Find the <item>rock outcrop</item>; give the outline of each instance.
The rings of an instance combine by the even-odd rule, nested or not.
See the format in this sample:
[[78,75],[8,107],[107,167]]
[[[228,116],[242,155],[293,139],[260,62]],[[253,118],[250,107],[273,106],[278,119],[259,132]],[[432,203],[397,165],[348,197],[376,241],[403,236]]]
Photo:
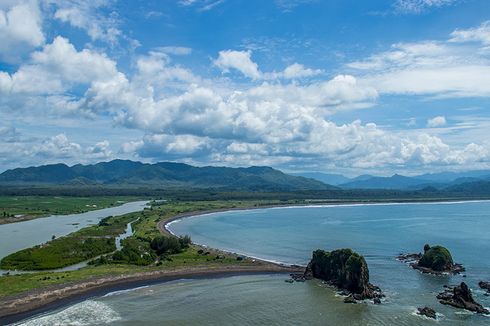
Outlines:
[[372,299],[382,297],[383,295],[380,289],[369,282],[369,272],[367,264],[364,258],[350,249],[340,249],[329,252],[322,250],[317,250],[313,252],[312,258],[307,267],[304,275],[306,279],[313,278],[317,278],[323,280],[329,284],[346,291],[354,300]]
[[440,303],[458,308],[464,309],[475,312],[485,314],[489,314],[489,311],[480,304],[475,301],[472,296],[471,291],[466,284],[463,281],[460,285],[453,288],[448,289],[436,296],[438,300],[439,298]]
[[480,281],[478,284],[480,288],[486,290],[488,294],[489,292],[490,294],[490,282]]
[[454,263],[451,255],[448,249],[442,246],[435,246],[431,247],[427,243],[424,247],[424,254],[420,253],[416,254],[402,254],[397,257],[398,260],[409,263],[412,268],[419,270],[424,273],[436,274],[437,275],[447,273],[457,274],[465,271],[464,267],[460,264]]
[[427,307],[420,307],[418,308],[417,309],[417,314],[428,317],[428,318],[437,319],[436,313],[434,309]]

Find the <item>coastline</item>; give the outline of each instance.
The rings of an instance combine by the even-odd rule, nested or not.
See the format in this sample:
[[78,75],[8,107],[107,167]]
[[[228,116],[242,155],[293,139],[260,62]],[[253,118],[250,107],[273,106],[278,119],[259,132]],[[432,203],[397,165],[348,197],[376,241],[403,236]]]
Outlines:
[[[113,291],[122,290],[169,281],[186,278],[213,278],[247,274],[269,274],[303,272],[305,267],[294,265],[287,265],[245,255],[252,260],[253,265],[200,266],[162,270],[155,269],[147,271],[108,276],[102,276],[33,290],[13,296],[0,299],[0,324],[10,323],[22,320],[32,316],[84,300],[92,297],[106,294]],[[411,203],[416,204],[433,204],[489,201],[487,200],[467,200],[463,201],[459,199],[451,200],[446,199],[435,201],[351,201],[341,201],[316,203],[314,202],[303,205],[279,204],[259,206],[226,208],[188,212],[174,215],[157,223],[158,230],[164,234],[172,234],[167,225],[180,219],[228,211],[279,208],[322,207],[334,206],[403,204]],[[205,247],[216,252],[226,252],[218,249]]]
[[[169,218],[158,222],[157,227],[162,234],[175,235],[169,230],[168,225],[179,220],[186,218],[203,216],[216,213],[239,211],[243,211],[263,209],[288,208],[301,208],[324,207],[347,207],[354,206],[379,205],[424,204],[454,204],[469,203],[490,202],[490,199],[457,199],[443,198],[441,199],[434,199],[422,200],[418,199],[412,200],[395,200],[365,201],[351,201],[339,200],[327,202],[320,202],[320,201],[303,204],[273,204],[260,206],[240,207],[225,208],[188,212],[175,215]],[[250,258],[259,259],[261,258],[251,257]]]
[[256,265],[207,266],[175,269],[171,270],[159,270],[123,275],[100,277],[87,280],[54,286],[36,290],[9,298],[0,299],[0,324],[6,324],[16,322],[37,314],[58,308],[96,296],[119,290],[127,289],[185,278],[213,278],[249,274],[285,274],[302,271],[302,268],[280,265],[264,262],[260,262]]

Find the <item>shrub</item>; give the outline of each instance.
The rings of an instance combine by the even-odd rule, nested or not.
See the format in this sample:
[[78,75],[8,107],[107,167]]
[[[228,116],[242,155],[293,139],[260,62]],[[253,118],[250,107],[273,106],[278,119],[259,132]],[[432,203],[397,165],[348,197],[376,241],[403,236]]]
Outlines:
[[150,244],[151,249],[155,250],[158,256],[166,253],[173,254],[181,252],[183,248],[180,239],[176,237],[170,236],[160,236],[153,238],[153,239]]

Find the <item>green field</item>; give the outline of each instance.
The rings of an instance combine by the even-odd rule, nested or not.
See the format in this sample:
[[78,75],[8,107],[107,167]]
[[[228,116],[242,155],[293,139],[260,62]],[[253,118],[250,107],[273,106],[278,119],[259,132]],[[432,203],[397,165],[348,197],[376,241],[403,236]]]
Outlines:
[[138,197],[129,197],[125,196],[115,197],[108,196],[98,197],[69,197],[47,196],[0,196],[0,223],[8,223],[28,219],[52,215],[57,215],[74,214],[104,208],[120,205],[126,202],[138,200]]

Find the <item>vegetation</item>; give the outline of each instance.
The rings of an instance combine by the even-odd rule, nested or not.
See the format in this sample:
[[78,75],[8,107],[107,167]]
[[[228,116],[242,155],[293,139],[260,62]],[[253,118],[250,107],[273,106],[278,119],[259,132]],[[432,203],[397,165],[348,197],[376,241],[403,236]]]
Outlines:
[[[256,207],[281,202],[279,201],[210,201],[180,202],[171,200],[166,202],[154,202],[151,208],[143,211],[104,219],[100,221],[99,225],[88,227],[54,241],[66,238],[76,242],[78,237],[90,237],[101,238],[122,233],[127,223],[134,221],[133,225],[134,235],[122,241],[122,250],[103,255],[84,268],[75,271],[59,272],[41,272],[0,277],[0,297],[16,294],[30,290],[63,283],[82,280],[94,277],[136,273],[163,269],[168,270],[192,267],[206,267],[230,265],[255,265],[260,263],[246,258],[208,248],[204,249],[190,243],[190,237],[175,238],[181,247],[181,251],[163,250],[160,257],[150,246],[153,239],[171,238],[170,235],[162,235],[157,228],[157,222],[167,220],[177,214],[214,209]],[[154,243],[165,242],[156,239]]]
[[427,244],[424,247],[424,253],[418,263],[419,266],[426,267],[431,269],[435,271],[450,271],[452,268],[454,263],[451,255],[448,249],[442,246],[434,246],[432,247]]
[[95,238],[77,237],[74,236],[70,237],[64,237],[51,241],[46,244],[22,250],[14,253],[3,258],[0,264],[1,269],[18,270],[39,270],[54,269],[72,265],[97,256],[101,254],[110,252],[115,250],[114,238]]
[[269,167],[230,168],[226,167],[196,167],[182,163],[164,162],[149,164],[124,160],[114,160],[91,165],[77,165],[70,167],[64,164],[56,164],[8,170],[0,174],[0,183],[6,185],[65,185],[86,186],[109,185],[175,187],[216,188],[253,191],[262,190],[276,191],[319,190],[336,189],[336,187],[330,186],[316,180],[289,175]]
[[340,288],[356,293],[366,295],[369,293],[369,271],[364,257],[356,253],[350,249],[340,249],[329,252],[322,250],[318,250],[314,251],[309,266],[309,270],[311,270],[312,276],[332,283]]
[[164,235],[153,238],[149,246],[155,251],[157,255],[168,254],[174,254],[179,253],[188,248],[191,243],[191,240],[189,236],[178,238],[174,236],[164,236]]
[[3,258],[0,262],[0,268],[10,270],[37,270],[56,269],[75,264],[116,250],[115,243],[115,237],[125,231],[126,224],[136,219],[133,213],[117,217],[110,217],[97,225],[85,228],[63,237],[53,239],[45,244],[40,245],[13,253]]
[[60,215],[80,213],[93,210],[119,205],[125,202],[134,201],[137,197],[121,197],[117,196],[91,197],[70,197],[48,196],[2,196],[0,199],[0,223],[5,222],[12,222],[28,218],[32,218],[53,215]]

